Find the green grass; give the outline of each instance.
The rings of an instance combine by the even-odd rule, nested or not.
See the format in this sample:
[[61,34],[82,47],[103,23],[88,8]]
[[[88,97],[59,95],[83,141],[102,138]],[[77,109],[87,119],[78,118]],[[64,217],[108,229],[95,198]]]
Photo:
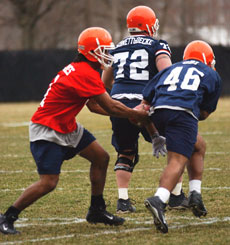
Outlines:
[[[204,218],[200,219],[193,216],[190,210],[184,211],[167,211],[166,216],[169,226],[169,234],[162,234],[156,231],[151,216],[144,206],[143,202],[145,198],[153,195],[158,185],[160,175],[166,163],[166,158],[154,159],[151,154],[151,146],[140,137],[140,161],[134,171],[130,185],[129,196],[136,201],[137,213],[121,215],[127,219],[123,226],[115,227],[88,224],[85,220],[90,200],[89,163],[78,156],[71,160],[64,163],[58,186],[56,190],[39,200],[21,213],[20,218],[16,223],[17,229],[21,231],[20,235],[11,236],[0,234],[0,244],[123,244],[155,244],[159,245],[210,244],[226,245],[230,243],[230,213],[229,209],[230,199],[230,168],[229,164],[230,156],[230,98],[222,98],[219,103],[217,111],[205,121],[200,122],[199,130],[207,143],[207,154],[205,160],[205,168],[202,185],[202,191],[203,199],[208,210],[208,215]],[[15,200],[21,193],[23,189],[38,179],[34,162],[29,149],[28,132],[28,127],[22,124],[28,122],[39,103],[1,103],[0,108],[0,212],[4,212]],[[76,119],[85,127],[94,134],[99,142],[109,153],[111,157],[104,194],[107,203],[110,203],[107,210],[115,214],[117,196],[117,190],[115,176],[113,169],[116,155],[111,144],[111,127],[109,118],[91,113],[85,108]],[[184,191],[188,192],[188,178],[185,172],[183,185]]]

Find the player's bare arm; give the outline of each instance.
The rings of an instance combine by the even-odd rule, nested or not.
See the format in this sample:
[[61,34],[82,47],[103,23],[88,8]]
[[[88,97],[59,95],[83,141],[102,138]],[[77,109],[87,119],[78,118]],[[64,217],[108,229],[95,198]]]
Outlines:
[[[148,132],[150,136],[154,136],[154,135],[158,134],[158,131],[152,121],[149,119],[150,120],[146,121],[144,125],[142,124],[141,126],[146,128],[146,129]],[[139,105],[134,108],[137,110],[144,110],[148,112],[150,107],[150,106],[149,102],[143,99]],[[130,121],[133,123],[133,122],[131,119]]]
[[126,118],[133,118],[145,124],[148,119],[148,113],[145,111],[141,111],[130,109],[120,102],[112,99],[111,98],[107,92],[104,93],[97,96],[93,97],[96,101],[110,116]]
[[171,60],[169,56],[165,54],[160,54],[162,55],[157,56],[156,61],[156,66],[158,70],[159,71],[160,71],[172,65],[172,64]]
[[150,103],[147,101],[143,99],[141,102],[141,104],[149,105],[150,107]]
[[108,69],[103,70],[102,76],[102,80],[104,83],[106,88],[111,89],[112,89],[113,83],[114,83],[113,74],[113,68],[111,67],[106,68]]
[[202,121],[200,120],[204,120],[211,114],[206,111],[202,110],[200,110],[200,115],[199,120]]
[[109,116],[109,114],[98,104],[94,98],[90,98],[92,99],[89,99],[86,105],[90,111],[91,112],[96,113],[102,115]]

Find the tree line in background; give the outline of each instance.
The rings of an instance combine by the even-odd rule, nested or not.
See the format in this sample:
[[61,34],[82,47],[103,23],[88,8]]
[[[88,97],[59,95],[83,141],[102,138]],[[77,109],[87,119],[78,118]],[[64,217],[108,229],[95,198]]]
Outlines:
[[0,0],[0,30],[1,35],[0,44],[0,50],[27,50],[56,49],[71,49],[76,47],[77,38],[81,31],[86,28],[92,26],[100,26],[106,28],[112,35],[115,43],[127,35],[126,24],[126,16],[129,10],[134,7],[140,5],[145,5],[151,7],[155,12],[160,22],[159,38],[166,39],[171,46],[184,46],[190,41],[196,39],[202,39],[212,44],[217,45],[230,46],[230,30],[229,26],[230,20],[230,0],[134,0],[36,0]]

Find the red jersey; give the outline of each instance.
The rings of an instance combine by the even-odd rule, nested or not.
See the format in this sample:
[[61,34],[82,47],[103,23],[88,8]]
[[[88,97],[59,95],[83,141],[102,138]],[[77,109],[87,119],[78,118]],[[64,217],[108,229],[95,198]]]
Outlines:
[[89,98],[98,95],[102,94],[106,91],[103,83],[98,72],[85,62],[74,63],[74,62],[67,66],[61,71],[57,75],[50,84],[48,89],[41,102],[39,107],[30,120],[34,123],[37,123],[51,128],[61,133],[68,133],[72,132],[77,129],[76,121],[75,117],[81,110]]

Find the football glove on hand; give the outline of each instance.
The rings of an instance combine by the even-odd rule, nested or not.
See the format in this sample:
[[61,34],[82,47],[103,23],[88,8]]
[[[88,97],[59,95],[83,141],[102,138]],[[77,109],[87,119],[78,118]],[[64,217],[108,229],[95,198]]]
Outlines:
[[155,133],[151,138],[152,138],[152,144],[153,152],[153,156],[154,156],[158,158],[159,158],[159,155],[165,156],[167,152],[167,150],[165,146],[166,140],[166,138],[162,136],[159,135],[159,133]]

